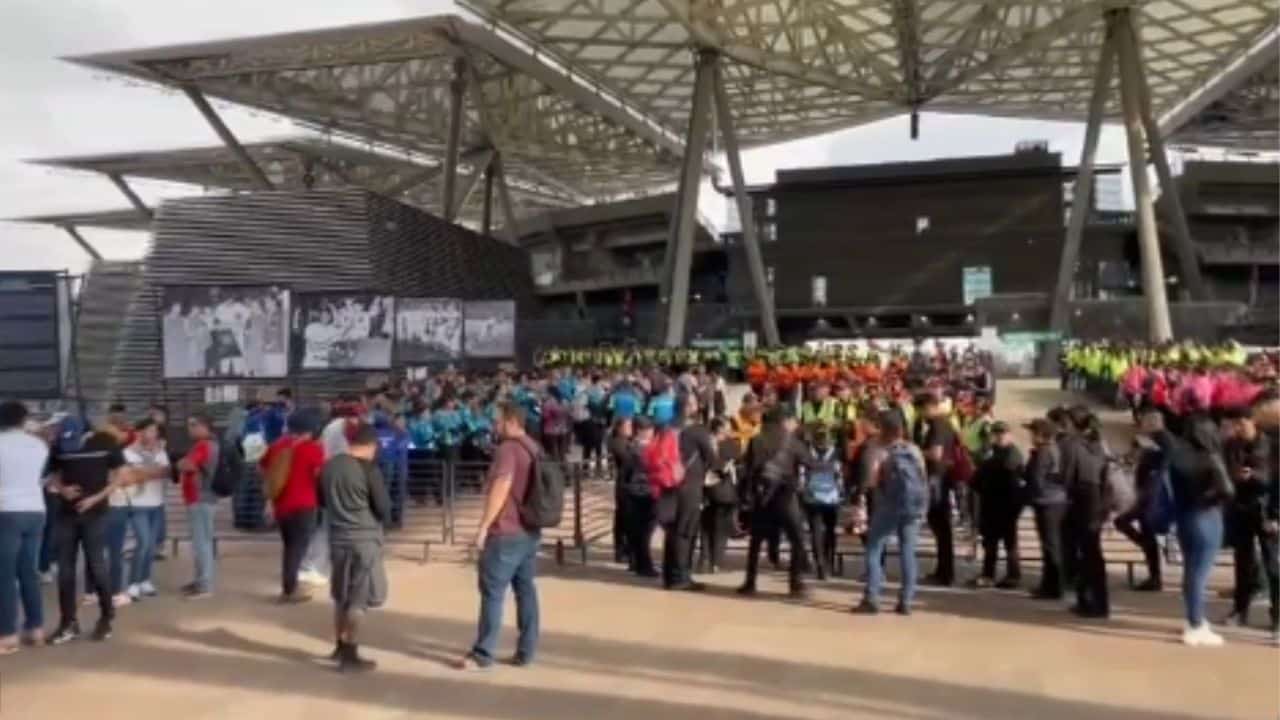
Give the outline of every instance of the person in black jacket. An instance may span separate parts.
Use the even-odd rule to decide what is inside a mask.
[[[737,504],[737,486],[736,463],[741,453],[737,441],[730,432],[728,421],[721,417],[711,419],[709,428],[716,443],[717,459],[716,465],[707,473],[704,485],[704,504],[701,515],[701,540],[698,567],[700,572],[705,571],[714,574],[723,566],[728,540],[733,530],[734,514]]]
[[[641,577],[649,578],[659,576],[653,565],[651,546],[653,533],[656,527],[656,510],[643,457],[645,448],[654,440],[655,430],[653,420],[645,416],[637,416],[633,421],[635,434],[626,447],[618,481],[621,485],[625,508],[623,524],[626,529],[629,570]]]
[[[1154,406],[1145,406],[1136,411],[1140,433],[1135,439],[1135,451],[1137,458],[1134,471],[1137,500],[1132,508],[1114,519],[1114,527],[1140,548],[1143,552],[1148,571],[1148,579],[1134,589],[1143,592],[1160,592],[1163,587],[1159,546],[1157,534],[1152,527],[1149,518],[1167,470],[1164,452],[1146,436],[1164,428],[1163,416]]]
[[[1267,468],[1265,498],[1263,502],[1263,535],[1271,550],[1271,578],[1280,575],[1280,494],[1280,395],[1274,390],[1267,390],[1254,401],[1251,416],[1258,430],[1268,438],[1271,451]],[[1277,620],[1276,596],[1272,595],[1272,641],[1280,645],[1280,624]]]
[[[674,523],[664,523],[664,548],[663,575],[664,587],[669,590],[701,590],[702,585],[693,581],[690,572],[693,559],[693,552],[698,533],[705,478],[708,470],[716,466],[717,457],[712,437],[708,429],[698,422],[699,406],[696,394],[685,394],[680,407],[683,426],[679,428],[678,448],[684,471],[683,481],[671,498],[666,495],[659,499],[659,503],[675,501]],[[668,517],[669,513],[659,510],[660,517]]]
[[[1271,626],[1274,631],[1280,627],[1280,575],[1277,571],[1277,541],[1273,520],[1268,523],[1266,507],[1271,490],[1269,477],[1270,457],[1275,451],[1266,435],[1260,432],[1249,411],[1239,407],[1226,412],[1225,422],[1230,434],[1223,449],[1226,467],[1235,490],[1234,499],[1227,507],[1226,526],[1230,544],[1234,550],[1235,582],[1233,611],[1224,624],[1247,626],[1249,609],[1258,572],[1258,552],[1260,547],[1270,598]]]
[[[1108,458],[1100,436],[1099,420],[1085,407],[1074,407],[1068,414],[1077,433],[1066,441],[1063,454],[1063,478],[1069,500],[1068,523],[1072,537],[1072,545],[1078,553],[1079,566],[1076,579],[1077,603],[1071,610],[1079,616],[1089,618],[1109,618],[1109,603],[1105,562],[1101,542],[1101,530],[1107,515],[1102,496],[1102,478]]]
[[[801,576],[805,566],[806,556],[798,498],[799,468],[811,465],[804,443],[796,436],[797,423],[787,407],[775,406],[766,413],[761,433],[749,443],[745,459],[749,490],[751,526],[745,582],[737,591],[744,595],[755,595],[760,547],[775,528],[780,528],[787,538],[790,548],[789,585],[792,596],[804,596],[805,589]]]
[[[975,487],[980,499],[979,527],[984,553],[982,575],[974,581],[977,587],[989,586],[994,582],[999,546],[1003,543],[1006,555],[1007,570],[1004,578],[995,586],[1001,589],[1012,589],[1019,586],[1021,578],[1018,544],[1018,519],[1022,512],[1024,496],[1023,479],[1023,459],[1021,451],[1013,441],[1009,425],[998,421],[990,426],[992,445],[991,454],[979,465],[975,477]]]
[[[615,506],[613,522],[613,530],[615,562],[631,564],[628,545],[627,506],[628,496],[624,479],[632,456],[630,450],[633,433],[632,418],[618,418],[611,429],[607,447],[614,468],[615,498]]]
[[[1033,447],[1026,468],[1026,490],[1028,499],[1033,508],[1037,533],[1040,541],[1043,567],[1039,588],[1031,594],[1036,599],[1057,600],[1062,597],[1064,584],[1062,574],[1063,555],[1062,544],[1062,527],[1068,503],[1066,490],[1062,483],[1061,461],[1055,425],[1046,419],[1036,419],[1026,426],[1032,435]]]

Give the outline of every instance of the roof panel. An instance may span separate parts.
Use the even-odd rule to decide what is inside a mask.
[[[466,147],[496,146],[508,158],[507,173],[523,184],[577,203],[666,183],[674,177],[680,144],[660,129],[600,97],[582,84],[566,77],[499,36],[454,16],[447,15],[377,24],[185,46],[95,54],[71,59],[75,62],[168,85],[193,85],[206,95],[290,117],[312,127],[437,156],[446,143],[450,89],[456,60],[467,63],[463,142]]]
[[[248,144],[244,147],[277,188],[285,189],[347,187],[351,185],[387,195],[437,214],[442,214],[439,158],[397,156],[371,149],[313,137],[296,137]],[[244,191],[258,189],[255,180],[233,154],[223,146],[210,146],[42,159],[30,161],[45,166],[188,184],[217,190]],[[519,180],[520,172],[510,183],[517,215],[530,215],[573,204],[570,200]],[[484,151],[472,148],[465,151],[459,165],[464,188],[471,173],[480,172],[486,157]],[[481,215],[482,193],[475,192],[459,217],[475,225]],[[507,163],[518,166],[528,161],[522,157],[511,157]]]
[[[750,119],[741,126],[744,144],[767,143],[829,130],[836,126],[856,125],[919,106],[947,111],[1036,118],[1083,120],[1087,112],[1094,66],[1104,37],[1104,11],[1116,6],[1108,0],[1036,1],[939,0],[886,3],[881,0],[788,0],[766,3],[759,0],[727,0],[714,4],[680,0],[647,3],[646,32],[637,32],[634,16],[616,12],[605,24],[618,36],[629,38],[631,51],[609,66],[588,62],[599,39],[572,33],[564,18],[581,15],[599,16],[621,6],[604,0],[463,0],[469,8],[543,48],[565,66],[583,72],[678,133],[687,123],[687,100],[693,80],[691,56],[653,38],[676,38],[721,50],[735,113]],[[1280,11],[1272,0],[1153,0],[1133,6],[1142,40],[1156,115],[1167,113],[1278,25]],[[770,122],[757,106],[770,103],[785,122]],[[628,82],[642,68],[644,82]],[[1113,99],[1108,109],[1114,118],[1119,102]],[[641,49],[655,60],[636,60]]]

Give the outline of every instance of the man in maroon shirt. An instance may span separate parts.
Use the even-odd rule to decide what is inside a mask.
[[[525,412],[516,403],[505,403],[500,409],[497,430],[502,438],[487,474],[485,509],[473,545],[480,550],[479,577],[481,600],[477,639],[472,650],[457,663],[460,669],[482,669],[492,666],[494,649],[501,631],[505,593],[508,586],[513,588],[516,600],[519,637],[513,665],[527,665],[533,661],[539,633],[539,614],[537,594],[534,579],[541,532],[524,527],[519,514],[519,506],[527,491],[536,459],[542,456],[542,449],[525,432]]]

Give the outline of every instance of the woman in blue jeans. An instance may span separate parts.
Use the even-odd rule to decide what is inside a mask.
[[[37,645],[43,641],[42,599],[36,561],[42,544],[45,514],[42,480],[49,450],[43,441],[24,431],[23,426],[27,418],[27,409],[20,402],[0,403],[0,654],[11,654],[19,649],[17,615],[20,598],[24,616],[21,641]]]
[[[1178,540],[1184,557],[1183,594],[1186,613],[1186,625],[1182,634],[1183,643],[1190,646],[1217,647],[1224,643],[1223,638],[1212,630],[1205,616],[1208,579],[1223,540],[1223,506],[1234,493],[1222,458],[1221,437],[1217,425],[1206,417],[1192,419],[1185,441],[1162,429],[1154,433],[1154,439],[1170,459],[1170,481],[1173,493]]]

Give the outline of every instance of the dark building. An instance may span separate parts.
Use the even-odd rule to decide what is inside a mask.
[[[779,171],[776,184],[754,190],[756,223],[785,341],[798,341],[816,334],[975,334],[974,301],[987,296],[1044,296],[1054,285],[1063,237],[1063,170],[1059,155],[1038,148],[1009,155],[874,165]],[[750,288],[742,247],[730,238],[730,298],[736,307],[750,308]]]
[[[602,342],[655,344],[659,338],[661,277],[675,199],[673,193],[607,204],[549,212],[522,223],[522,245],[530,254],[535,289],[542,301],[540,318],[544,336],[563,335],[565,344]],[[689,337],[727,332],[723,325],[730,321],[728,306],[728,259],[708,223],[700,217],[695,239],[695,252],[691,278]]]

